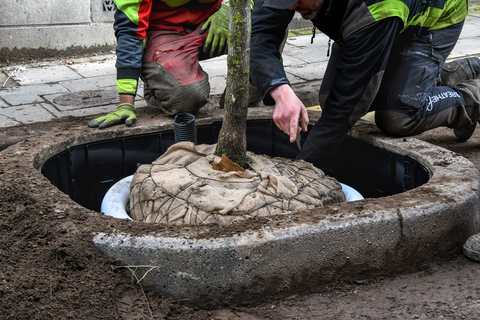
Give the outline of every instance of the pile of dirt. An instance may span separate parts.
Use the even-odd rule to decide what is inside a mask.
[[[19,162],[21,158],[5,149],[0,155],[6,165],[0,169],[0,319],[315,319],[366,318],[370,319],[415,318],[436,319],[440,318],[465,319],[480,319],[480,264],[471,261],[460,255],[448,261],[432,263],[426,270],[411,274],[381,277],[332,284],[321,289],[319,293],[302,296],[293,296],[279,301],[267,301],[257,306],[214,310],[200,310],[188,308],[177,301],[171,301],[142,290],[132,279],[124,278],[118,271],[122,265],[105,255],[92,244],[93,232],[110,232],[126,222],[112,220],[93,213],[86,214],[83,208],[62,205],[67,197],[52,198],[54,187],[46,181],[33,178],[34,172],[25,172]],[[419,138],[454,151],[468,158],[478,167],[480,163],[480,129],[468,142],[458,143],[450,129],[436,129],[422,135]],[[73,119],[64,119],[41,125],[50,130],[68,130]],[[22,132],[31,132],[34,128],[26,126]]]

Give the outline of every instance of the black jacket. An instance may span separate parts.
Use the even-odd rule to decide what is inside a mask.
[[[430,13],[429,6],[441,7],[445,5],[446,0],[435,0],[428,2],[420,0],[403,0],[410,10],[399,13],[389,7],[393,1],[383,0],[385,6],[373,13],[369,11],[369,5],[376,5],[383,1],[373,0],[325,0],[321,10],[313,22],[315,26],[342,47],[342,55],[340,63],[336,70],[336,76],[333,83],[333,87],[322,109],[321,119],[314,125],[297,159],[303,159],[321,168],[327,158],[334,152],[355,123],[370,110],[376,95],[393,46],[412,38],[414,34],[426,32],[432,25],[424,26],[417,21]],[[250,71],[253,81],[258,88],[266,105],[275,104],[268,92],[278,84],[289,84],[283,67],[278,49],[285,35],[285,31],[295,12],[288,10],[280,10],[263,7],[264,0],[256,0],[252,16],[251,57]],[[463,21],[466,14],[466,2],[461,9],[454,12],[444,12],[443,16],[448,15],[453,16],[449,23]],[[440,28],[446,26],[444,20],[425,20],[435,24],[432,28]],[[448,0],[460,3],[465,0]]]

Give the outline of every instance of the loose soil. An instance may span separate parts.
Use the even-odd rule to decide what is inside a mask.
[[[480,319],[480,264],[469,260],[462,255],[460,247],[457,255],[446,261],[434,261],[423,269],[409,274],[389,275],[367,279],[352,279],[331,284],[321,288],[314,294],[296,295],[280,300],[262,302],[258,305],[247,307],[231,307],[215,310],[192,309],[181,304],[143,291],[142,287],[118,272],[122,264],[108,257],[93,245],[91,232],[108,232],[125,226],[126,222],[104,217],[78,206],[73,206],[66,195],[58,195],[54,187],[34,170],[25,172],[22,162],[33,162],[15,151],[15,146],[21,144],[23,148],[35,147],[29,138],[43,136],[47,139],[58,132],[87,133],[86,123],[88,119],[66,118],[60,120],[5,129],[0,134],[0,141],[4,142],[0,156],[3,165],[0,170],[0,319],[237,319],[394,319]],[[441,128],[422,134],[418,138],[459,153],[480,167],[480,128],[468,142],[458,143],[450,129]],[[140,111],[138,121],[155,116],[146,111]],[[165,227],[160,231],[168,233],[169,229]],[[235,233],[235,227],[228,231]]]

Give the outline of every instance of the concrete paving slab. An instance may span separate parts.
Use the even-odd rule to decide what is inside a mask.
[[[10,105],[8,104],[2,99],[1,100],[1,95],[0,98],[0,108],[7,107]]]
[[[13,120],[1,114],[0,114],[0,128],[4,128],[16,126],[21,124],[20,122]],[[0,113],[1,113],[1,109],[0,108]]]
[[[465,56],[478,55],[479,51],[478,47],[472,45],[473,42],[469,39],[465,39],[460,39],[457,43],[454,49],[448,58],[448,60],[450,60]]]
[[[221,76],[226,76],[227,74],[227,66],[226,55],[223,56],[206,60],[200,61],[200,64],[204,70],[210,76],[208,77]]]
[[[44,95],[44,99],[51,103],[56,108],[60,111],[67,111],[92,107],[102,105],[118,104],[119,100],[116,85],[103,88],[98,88],[91,90],[78,91],[65,94]]]
[[[48,66],[30,69],[15,73],[15,74],[11,77],[21,85],[27,85],[45,83],[57,83],[61,81],[77,79],[81,79],[83,77],[64,65],[58,65],[56,66]]]
[[[79,110],[85,108],[91,108],[96,106],[113,105],[117,105],[119,102],[119,98],[116,87],[115,85],[103,88],[98,88],[91,90],[86,90],[60,94],[45,95],[43,98],[58,110],[58,111],[63,112],[74,110]],[[137,102],[143,99],[143,90],[140,89],[135,99]],[[114,111],[116,108],[112,108],[108,111]]]
[[[78,58],[71,58],[67,60],[67,61],[71,62],[75,64],[89,63],[93,62],[92,58],[90,57],[82,57]]]
[[[95,77],[109,75],[116,75],[116,70],[115,66],[116,60],[106,60],[102,61],[96,61],[98,62],[87,61],[83,63],[75,63],[69,66],[70,68],[78,73],[84,77],[88,78],[89,77]]]
[[[325,62],[329,60],[329,58],[327,55],[328,45],[323,45],[315,46],[315,48],[310,48],[294,47],[284,54],[301,60],[305,63],[312,63]]]
[[[293,37],[288,40],[284,52],[284,56],[294,57],[308,63],[312,63],[319,62],[328,61],[329,57],[327,56],[328,46],[328,37],[325,35],[320,33],[320,34],[316,36],[312,44],[310,43],[311,39],[311,35],[299,36]]]
[[[69,91],[74,92],[89,90],[93,90],[112,86],[116,86],[116,73],[114,74],[102,75],[98,76],[94,76],[83,78],[71,80],[62,81],[58,82],[69,90]]]
[[[25,124],[33,123],[38,122],[49,121],[57,118],[51,113],[42,107],[41,104],[32,104],[28,105],[16,106],[5,108],[0,109],[0,114],[13,120]]]
[[[61,93],[68,92],[68,89],[63,86],[59,84],[54,83],[52,84],[35,84],[26,86],[14,87],[10,90],[13,91],[19,91],[28,92],[34,94],[43,95],[48,94]]]
[[[288,72],[286,72],[287,78],[289,81],[291,85],[293,85],[305,82],[306,81]]]
[[[286,54],[282,54],[283,63],[284,67],[290,67],[299,66],[305,64],[305,61],[301,60],[301,58],[299,57],[294,56],[288,53],[284,53]]]
[[[303,48],[307,47],[309,48],[313,46],[318,46],[328,42],[329,38],[329,37],[322,33],[317,30],[315,37],[313,40],[313,44],[311,43],[312,35],[313,34],[300,35],[289,37],[287,41],[286,46],[301,47]]]
[[[139,97],[144,97],[144,84],[142,80],[141,79],[138,83],[137,95],[137,99]]]
[[[461,39],[468,38],[479,38],[480,36],[479,30],[480,28],[480,17],[472,16],[473,15],[468,15],[461,34]]]
[[[301,66],[294,67],[284,67],[285,71],[299,78],[307,81],[316,80],[323,78],[327,65],[327,61],[323,62],[313,63]]]
[[[4,90],[0,91],[0,97],[11,105],[31,104],[45,102],[41,96],[41,95],[59,93],[63,93],[68,92],[67,88],[59,84],[39,84],[37,85],[31,85],[18,87],[14,87]]]
[[[107,54],[97,55],[89,57],[91,60],[92,61],[96,61],[111,60],[115,60],[116,58],[115,50],[114,50],[109,54]]]
[[[0,92],[0,97],[1,97],[6,100],[9,104],[14,105],[31,104],[36,103],[40,103],[44,101],[38,94],[30,92],[27,92],[18,90],[16,91],[6,91]]]
[[[224,76],[214,76],[209,78],[210,86],[211,87],[210,91],[210,95],[218,95],[222,94],[226,87],[226,77]]]
[[[106,114],[115,110],[116,108],[116,104],[105,105],[103,106],[98,106],[87,108],[77,109],[64,111],[60,111],[56,109],[56,108],[49,104],[45,103],[40,105],[44,108],[59,118],[68,116],[79,117],[91,115]]]

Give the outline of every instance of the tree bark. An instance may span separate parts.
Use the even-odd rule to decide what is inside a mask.
[[[250,39],[251,19],[251,0],[230,0],[229,6],[230,24],[229,28],[228,51],[227,64],[228,68],[224,109],[224,118],[222,127],[219,136],[215,154],[220,157],[224,154],[233,162],[244,168],[248,168],[246,157],[246,124],[248,108],[249,92]]]

